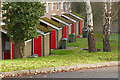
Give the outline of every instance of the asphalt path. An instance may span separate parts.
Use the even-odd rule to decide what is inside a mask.
[[[23,76],[18,78],[118,78],[119,74],[118,76],[118,69],[119,71],[118,66],[112,66],[110,67],[105,67],[101,68],[89,69],[76,71],[68,72],[61,72],[55,73],[45,74],[41,74],[30,76]]]

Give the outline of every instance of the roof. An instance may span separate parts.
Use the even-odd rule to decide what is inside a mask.
[[[62,27],[66,25],[60,22],[57,24],[62,25]]]
[[[40,18],[43,20],[59,28],[63,27],[63,25],[50,19],[45,17],[44,18]]]
[[[44,32],[45,33],[49,32],[50,30],[43,26],[39,24],[37,25],[37,29],[39,29],[39,30]],[[7,31],[8,30],[8,26],[6,25],[2,25],[2,29],[3,29]]]
[[[37,29],[39,29],[39,30],[44,32],[45,33],[49,32],[50,30],[47,28],[39,24],[37,25]]]
[[[70,18],[75,20],[78,21],[79,21],[79,19],[69,14],[66,13],[62,15],[64,15],[70,17]]]
[[[56,18],[57,18],[69,24],[74,23],[70,20],[68,20],[60,16],[56,15],[52,16]]]
[[[73,14],[83,19],[84,19],[84,17],[74,12],[70,12]]]

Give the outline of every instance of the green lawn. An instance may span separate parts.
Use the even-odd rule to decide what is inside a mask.
[[[83,50],[78,53],[75,53],[81,48],[87,48],[88,42],[87,44],[87,39],[79,38],[78,37],[77,42],[73,43],[68,43],[68,46],[77,47],[79,47],[75,50],[52,50],[51,53],[52,55],[50,56],[35,58],[17,59],[11,60],[1,60],[1,63],[0,63],[2,66],[0,67],[2,67],[1,71],[4,72],[20,70],[34,69],[43,68],[51,67],[64,66],[70,65],[85,64],[97,63],[104,62],[114,61],[118,61],[118,42],[119,42],[118,39],[118,34],[111,34],[111,39],[110,37],[111,42],[111,46],[112,52],[103,52],[102,50],[102,34],[95,34],[96,40],[96,44],[98,49],[101,49],[101,51],[100,52],[90,53],[88,52]]]

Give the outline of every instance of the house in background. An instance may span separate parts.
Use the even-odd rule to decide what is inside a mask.
[[[69,1],[59,1],[55,0],[57,1],[45,2],[43,2],[46,7],[46,13],[43,15],[46,17],[50,19],[51,19],[52,14],[53,15],[57,15],[61,16],[63,13],[67,13],[71,12],[71,2]]]

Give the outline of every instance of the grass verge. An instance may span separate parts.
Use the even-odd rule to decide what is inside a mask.
[[[72,65],[88,64],[95,63],[105,62],[114,61],[118,61],[118,44],[119,40],[118,39],[118,35],[116,34],[111,34],[111,39],[110,37],[111,45],[112,52],[103,52],[102,50],[103,46],[102,48],[102,37],[101,39],[102,34],[95,34],[96,40],[96,45],[98,49],[101,49],[101,51],[100,52],[90,53],[87,51],[85,51],[83,50],[78,53],[75,52],[77,51],[81,48],[87,48],[88,42],[87,44],[87,39],[80,38],[79,37],[75,43],[68,43],[68,46],[75,47],[79,47],[75,50],[53,50],[52,49],[51,54],[55,54],[54,55],[42,57],[36,58],[17,59],[11,60],[1,60],[1,72],[6,72],[11,71],[22,70],[35,69],[51,67],[65,66]]]

